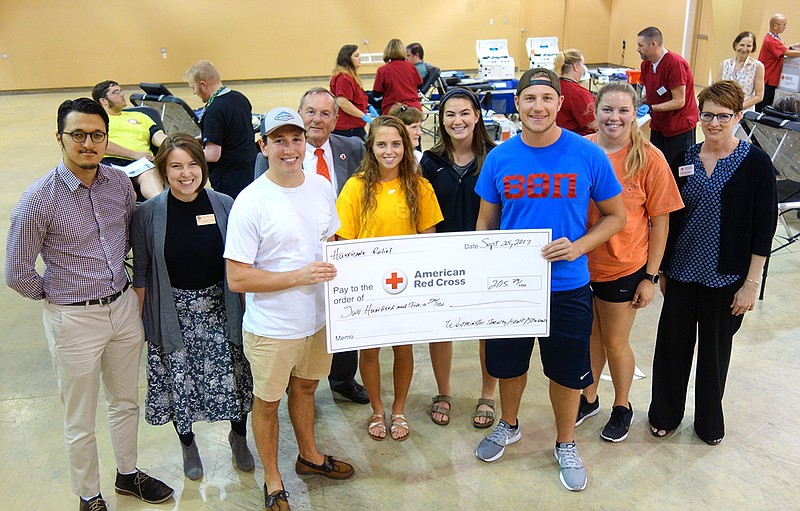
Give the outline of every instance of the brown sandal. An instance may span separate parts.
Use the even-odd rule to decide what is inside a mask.
[[[475,410],[472,414],[472,423],[474,428],[479,429],[486,429],[492,426],[495,421],[495,404],[493,399],[480,397],[478,401]],[[481,405],[489,406],[492,410],[477,410]],[[477,422],[476,419],[480,417],[486,417],[488,420],[484,422]]]
[[[452,397],[448,395],[437,395],[432,398],[432,403],[429,412],[432,422],[441,426],[447,426],[450,421],[450,409]],[[437,413],[443,415],[445,419],[435,419],[433,415]],[[438,402],[442,402],[447,403],[448,407],[441,406],[436,404]]]
[[[385,417],[384,413],[373,413],[369,420],[367,432],[372,439],[377,441],[381,441],[385,439],[387,435],[387,430],[385,422]],[[377,429],[377,434],[374,434],[372,430]]]
[[[409,437],[411,432],[410,427],[404,415],[402,414],[391,414],[391,418],[390,433],[393,440],[400,442],[405,441]],[[394,434],[397,429],[404,429],[406,432],[406,434],[402,436],[395,436]]]

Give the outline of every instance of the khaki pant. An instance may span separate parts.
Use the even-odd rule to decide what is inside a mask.
[[[95,421],[101,378],[106,399],[110,432],[118,470],[125,473],[134,471],[137,459],[137,433],[139,416],[138,395],[138,380],[140,359],[144,338],[137,295],[130,289],[108,306],[64,306],[46,302],[43,314],[44,327],[50,350],[61,399],[65,408],[64,433],[69,459],[73,492],[80,496],[93,496],[100,492],[99,466],[95,432]]]

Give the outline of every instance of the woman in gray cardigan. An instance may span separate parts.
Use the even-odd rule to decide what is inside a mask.
[[[145,420],[154,426],[172,422],[181,441],[185,475],[194,481],[203,475],[202,464],[192,430],[192,422],[230,420],[229,440],[236,465],[242,471],[254,470],[254,460],[246,441],[246,422],[253,403],[251,370],[242,350],[242,305],[239,295],[230,291],[225,283],[223,251],[228,217],[233,201],[229,196],[205,189],[208,178],[208,168],[201,146],[190,135],[174,134],[165,139],[155,159],[158,172],[169,189],[139,206],[133,217],[131,228],[131,241],[134,253],[134,289],[140,297],[145,334],[148,343],[147,364],[147,385]]]

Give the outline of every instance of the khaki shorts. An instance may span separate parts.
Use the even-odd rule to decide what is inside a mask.
[[[299,339],[276,339],[260,336],[244,330],[244,353],[250,364],[253,376],[254,395],[263,401],[272,402],[280,400],[284,395],[291,376],[311,380],[319,380],[328,376],[331,365],[332,355],[326,352],[326,330],[324,326],[313,335]]]

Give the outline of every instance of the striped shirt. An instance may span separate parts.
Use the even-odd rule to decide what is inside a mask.
[[[56,168],[30,186],[23,194],[12,212],[7,244],[5,272],[6,284],[25,297],[36,300],[46,299],[56,304],[66,304],[105,297],[122,290],[128,279],[124,267],[124,258],[129,250],[129,225],[135,206],[135,194],[129,179],[124,173],[100,164],[94,183],[87,187],[61,162]],[[46,267],[43,276],[36,271],[35,264],[40,253]]]

